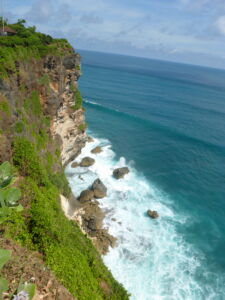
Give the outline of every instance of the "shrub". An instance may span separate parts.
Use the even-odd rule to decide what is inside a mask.
[[[23,132],[25,128],[24,123],[21,121],[19,121],[15,124],[14,129],[17,134],[18,132],[18,134]]]
[[[16,138],[13,144],[13,161],[23,176],[29,176],[35,180],[39,184],[44,185],[49,183],[47,173],[41,162],[35,149],[31,142],[25,138],[21,137],[17,138]]]
[[[5,100],[0,100],[0,111],[1,111],[7,114],[8,116],[10,113],[10,108],[8,102]]]
[[[75,95],[75,105],[73,107],[74,110],[77,110],[81,108],[82,106],[82,102],[83,102],[81,94],[79,90],[76,90]]]
[[[79,125],[78,128],[81,132],[84,132],[86,130],[87,126],[87,124],[85,123],[83,123]]]

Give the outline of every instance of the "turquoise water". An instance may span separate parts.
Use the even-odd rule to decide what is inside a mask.
[[[105,147],[105,154],[99,159],[96,169],[91,170],[103,178],[111,188],[109,198],[102,202],[102,207],[110,210],[106,224],[118,239],[119,246],[111,251],[104,259],[116,278],[118,278],[132,294],[132,299],[144,300],[155,299],[225,299],[225,118],[225,71],[138,58],[84,51],[79,51],[83,57],[82,76],[79,82],[81,91],[85,100],[86,114],[90,132],[96,137],[95,143]],[[111,175],[105,169],[127,164],[131,169],[131,173],[124,181],[116,182],[107,177]],[[145,213],[147,209],[157,209],[160,215],[159,220],[150,220]],[[113,215],[119,222],[112,221]]]

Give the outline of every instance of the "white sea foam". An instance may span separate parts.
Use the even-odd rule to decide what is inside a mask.
[[[74,169],[68,166],[66,172],[68,178],[73,191],[76,196],[84,189],[88,188],[96,178],[100,178],[108,188],[107,197],[100,201],[101,207],[108,212],[105,219],[105,226],[118,240],[118,247],[111,249],[107,255],[103,258],[105,263],[111,270],[115,278],[119,280],[132,295],[131,300],[177,300],[182,299],[189,300],[222,299],[214,295],[210,287],[206,286],[201,286],[196,278],[202,257],[192,246],[186,243],[176,229],[177,225],[187,222],[187,217],[175,214],[171,207],[173,199],[169,199],[135,170],[132,162],[126,162],[125,158],[116,159],[116,154],[112,151],[110,142],[105,139],[95,138],[93,143],[87,144],[76,161],[80,161],[85,156],[93,157],[96,161],[94,165],[87,169],[79,167]],[[117,180],[112,177],[113,169],[127,165],[131,172],[123,179]],[[153,209],[158,211],[160,218],[156,220],[150,219],[146,214],[147,209]],[[91,150],[97,146],[101,146],[104,151],[99,154],[92,154]]]

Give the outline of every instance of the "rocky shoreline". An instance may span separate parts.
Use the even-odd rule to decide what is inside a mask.
[[[62,72],[51,56],[45,64],[45,70],[47,74],[51,72],[51,76],[55,78],[55,82],[51,83],[51,89],[54,94],[54,98],[61,98],[61,103],[56,110],[54,118],[51,127],[51,132],[54,139],[60,143],[61,147],[61,157],[63,165],[66,166],[72,161],[72,168],[80,167],[87,168],[95,164],[95,160],[90,157],[84,157],[79,164],[75,159],[79,156],[86,143],[91,143],[95,140],[86,134],[83,124],[85,124],[85,116],[83,107],[73,110],[74,100],[74,95],[73,88],[71,91],[71,86],[77,89],[78,81],[81,73],[77,66],[80,65],[80,58],[79,54],[74,54],[65,58],[63,62],[64,70],[65,74],[63,74],[64,82],[61,82]],[[108,233],[108,229],[104,228],[103,224],[105,213],[100,207],[98,199],[106,197],[107,192],[106,187],[99,179],[80,194],[77,198],[73,195],[68,199],[61,195],[61,205],[64,212],[68,218],[77,222],[82,230],[92,241],[97,250],[103,255],[107,253],[110,247],[116,247],[116,238]],[[115,169],[111,175],[116,179],[123,179],[125,175],[129,173],[129,168],[125,167]],[[92,148],[90,154],[97,155],[102,152],[101,147],[97,146]],[[148,210],[147,215],[151,218],[158,218],[157,212]],[[60,81],[61,84],[55,83]]]
[[[106,213],[100,208],[100,204],[98,199],[104,198],[107,194],[107,190],[103,183],[102,183],[100,179],[96,179],[91,186],[87,189],[82,191],[79,197],[70,199],[67,199],[63,196],[61,196],[61,205],[64,212],[67,217],[72,220],[76,221],[79,225],[83,233],[87,235],[92,241],[97,250],[103,255],[107,253],[110,247],[115,247],[117,239],[108,232],[108,229],[104,228],[103,223]],[[75,162],[71,163],[73,168],[80,166],[86,168],[94,164],[94,159],[86,157],[87,158],[82,159],[80,163]],[[101,147],[96,147],[92,149],[91,153],[97,154],[102,152]],[[91,142],[94,140],[88,136],[87,142]]]

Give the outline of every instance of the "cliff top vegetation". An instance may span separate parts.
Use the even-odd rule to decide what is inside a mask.
[[[32,58],[38,59],[49,54],[59,55],[57,56],[65,55],[66,52],[73,52],[73,49],[66,39],[55,39],[50,36],[36,31],[36,26],[27,27],[25,26],[26,22],[25,20],[19,20],[13,24],[9,24],[5,20],[5,24],[16,32],[16,35],[4,36],[0,36],[0,77],[6,77],[11,71],[15,71],[15,61],[28,60]],[[1,19],[0,23],[2,23]]]

